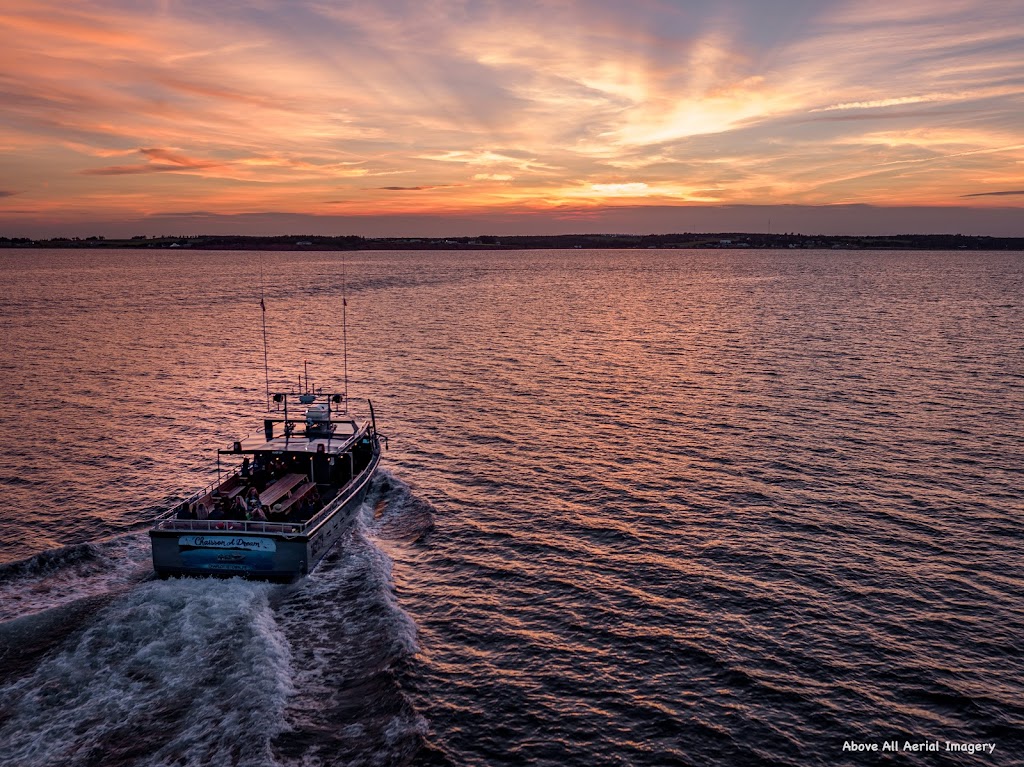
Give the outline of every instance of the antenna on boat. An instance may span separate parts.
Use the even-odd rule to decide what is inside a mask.
[[[344,404],[347,411],[348,406],[348,396],[347,392],[348,388],[347,351],[347,277],[345,259],[343,254],[342,259],[343,283],[343,360],[344,382]]]
[[[266,391],[266,407],[269,412],[270,408],[270,399],[268,353],[266,322],[266,311],[264,293],[263,258],[261,253],[260,260],[260,285],[261,293],[260,304],[262,312],[262,323],[263,343]]]

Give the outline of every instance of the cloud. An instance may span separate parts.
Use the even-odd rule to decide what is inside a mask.
[[[180,167],[192,168],[199,167],[207,167],[211,164],[207,161],[194,159],[168,149],[156,148],[143,148],[138,151],[152,160],[162,161],[176,165]]]
[[[996,196],[1013,196],[1024,195],[1024,190],[1012,190],[1010,191],[999,191],[978,193],[966,194],[960,196],[967,198],[973,197]]]
[[[929,96],[915,96],[881,99],[872,101],[852,102],[831,105],[810,110],[812,112],[826,112],[853,109],[874,109],[900,105],[927,102],[939,100],[947,100],[951,97],[940,94]]]
[[[109,176],[172,172],[186,172],[218,167],[223,164],[209,161],[191,158],[171,150],[159,148],[142,148],[137,151],[153,162],[142,165],[120,165],[86,169],[78,172],[83,175]]]
[[[438,184],[434,185],[404,186],[393,186],[375,187],[374,189],[386,191],[422,191],[434,189],[455,187],[456,186],[462,186],[457,184]]]
[[[18,193],[17,192],[5,190],[0,190],[0,198],[3,198],[16,195]]]
[[[631,196],[644,195],[648,192],[650,188],[648,184],[643,182],[631,182],[627,183],[597,183],[589,185],[591,190],[601,195],[612,196]]]
[[[212,211],[206,211],[198,210],[196,211],[168,212],[159,212],[148,214],[145,219],[178,218],[184,218],[200,220],[207,219],[218,219],[223,215]]]
[[[913,104],[937,104],[955,102],[977,102],[987,99],[1020,95],[1021,89],[1019,85],[973,88],[972,90],[956,93],[932,93],[923,95],[889,98],[874,100],[842,103],[811,109],[810,113],[842,112],[852,110],[859,110],[857,115],[838,115],[832,119],[872,119],[880,115],[871,112],[871,110],[886,110],[880,113],[883,116],[920,116],[928,113],[927,111],[895,110],[888,110],[889,107]],[[936,110],[930,114],[942,114]]]
[[[104,176],[133,175],[166,172],[172,172],[184,170],[181,166],[171,165],[151,164],[149,165],[119,166],[108,166],[97,168],[84,169],[78,172],[82,175],[93,176]]]

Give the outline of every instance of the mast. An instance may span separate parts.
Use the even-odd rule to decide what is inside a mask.
[[[261,253],[260,260],[260,285],[261,293],[260,304],[262,312],[262,329],[266,390],[266,410],[270,410],[269,370],[268,359],[267,331],[266,330],[266,311],[264,295],[263,261]]]
[[[343,254],[342,260],[343,278],[343,357],[344,383],[344,403],[347,412],[348,404],[348,396],[347,392],[348,388],[347,349],[347,276],[345,266],[345,258]]]

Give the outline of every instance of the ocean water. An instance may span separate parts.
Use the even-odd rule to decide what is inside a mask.
[[[1024,254],[1003,252],[619,251],[289,253],[0,250],[4,457],[0,472],[0,765],[416,765],[1024,765]],[[215,476],[215,448],[258,428],[265,387],[259,300],[263,272],[272,387],[295,383],[306,359],[315,384],[340,382],[343,367],[341,295],[347,289],[349,393],[371,398],[390,446],[370,496],[343,542],[311,576],[287,586],[232,580],[153,580],[146,531],[151,516]],[[946,751],[946,743],[995,745],[990,754]],[[899,751],[850,751],[850,746],[894,741]],[[904,750],[917,743],[938,744],[939,753]]]

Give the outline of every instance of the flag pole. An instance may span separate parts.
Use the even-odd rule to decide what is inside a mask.
[[[347,355],[347,275],[344,254],[342,258],[343,280],[343,357],[344,379],[344,400],[346,412],[348,408],[348,378]]]
[[[263,258],[261,253],[260,260],[260,287],[261,291],[260,302],[262,318],[262,326],[266,393],[266,410],[270,410],[269,366],[268,363],[268,351],[266,321],[266,311],[264,293]]]

